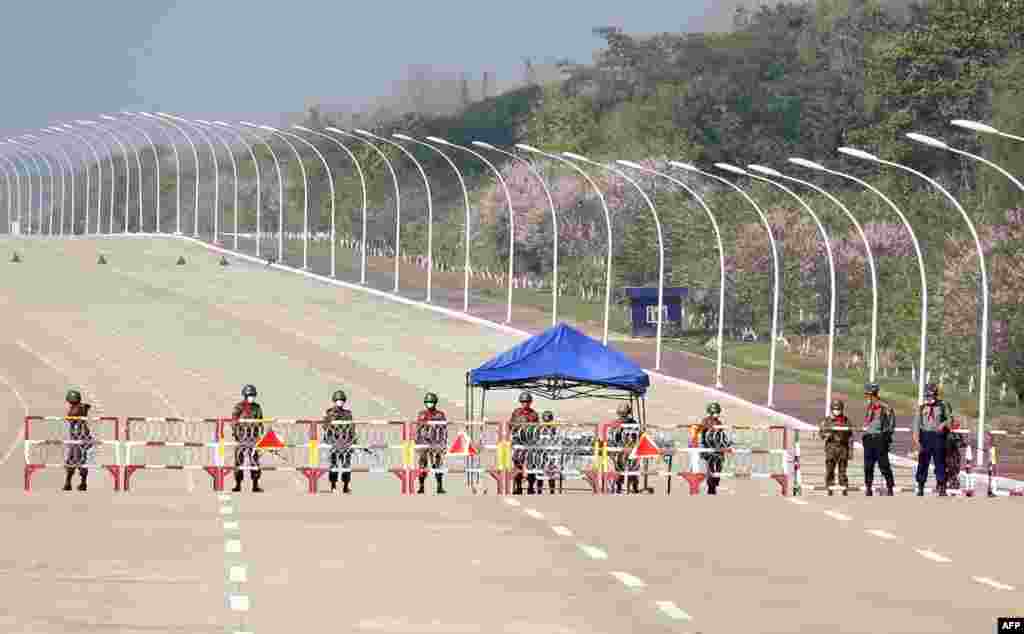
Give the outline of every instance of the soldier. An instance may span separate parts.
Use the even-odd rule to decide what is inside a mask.
[[[543,463],[544,475],[548,482],[550,494],[556,494],[556,480],[559,474],[558,449],[557,444],[559,436],[557,428],[554,424],[555,417],[552,411],[548,410],[542,413],[541,419],[544,424],[541,429],[540,440],[544,448],[541,453],[544,457]],[[543,484],[541,481],[538,485],[538,494],[543,494]]]
[[[722,425],[720,418],[722,408],[718,402],[712,402],[707,407],[706,411],[707,415],[701,422],[698,429],[701,447],[715,450],[710,452],[701,452],[701,458],[706,462],[707,490],[708,495],[716,495],[720,479],[716,474],[721,472],[725,457],[725,451],[731,443],[725,430],[719,430],[714,427]]]
[[[876,463],[886,482],[886,495],[893,496],[894,478],[889,459],[889,452],[895,427],[895,414],[892,406],[879,398],[880,388],[878,384],[865,384],[864,393],[866,400],[866,411],[864,421],[862,441],[864,449],[864,470],[865,492],[868,497],[873,495],[873,476]]]
[[[323,433],[323,442],[331,446],[329,457],[330,464],[329,479],[331,486],[331,491],[336,491],[339,471],[342,470],[341,477],[343,485],[343,493],[350,494],[352,451],[356,440],[355,425],[345,423],[339,424],[335,421],[353,421],[352,411],[344,407],[347,397],[343,390],[338,390],[333,393],[332,398],[334,405],[326,410],[322,425]]]
[[[831,415],[822,420],[819,437],[825,440],[826,468],[826,484],[829,496],[833,495],[833,488],[837,467],[839,472],[838,477],[844,497],[848,494],[848,480],[847,471],[848,463],[852,450],[852,430],[849,429],[850,423],[844,412],[844,403],[840,400],[833,400],[830,407]],[[835,427],[847,427],[847,430],[836,430]]]
[[[433,425],[417,425],[416,445],[429,445],[429,448],[418,450],[420,474],[418,494],[424,494],[425,480],[429,469],[439,470],[443,467],[445,454],[447,449],[447,431],[445,426]],[[424,404],[426,409],[418,413],[417,423],[439,422],[447,420],[444,412],[436,408],[438,398],[436,394],[429,392],[424,396]],[[437,488],[437,494],[444,494],[443,481],[443,473],[436,472]]]
[[[639,476],[636,472],[639,470],[639,460],[632,460],[628,456],[639,440],[639,425],[632,415],[631,404],[622,402],[616,409],[617,418],[615,422],[614,444],[622,449],[616,458],[616,467],[619,472],[616,481],[616,493],[621,493],[625,482],[627,491],[638,494]],[[631,473],[628,477],[625,473]]]
[[[959,421],[954,418],[946,440],[946,457],[945,464],[946,488],[957,490],[960,488],[960,479],[959,477],[962,466],[962,458],[961,451],[968,445],[964,434],[960,433],[961,425]]]
[[[74,442],[69,447],[67,454],[66,471],[66,480],[62,490],[67,491],[72,490],[72,479],[76,466],[80,477],[79,491],[87,491],[87,468],[88,456],[93,447],[91,432],[87,418],[92,405],[82,402],[81,392],[71,388],[66,395],[66,401],[69,405],[67,414],[69,427],[69,440]]]
[[[237,444],[234,453],[235,469],[234,473],[235,485],[232,492],[240,492],[244,473],[241,467],[247,463],[253,467],[251,477],[253,484],[252,492],[262,492],[259,482],[261,472],[259,468],[260,452],[254,447],[263,436],[264,427],[262,422],[239,422],[248,419],[260,420],[264,418],[261,406],[256,402],[257,390],[252,384],[243,386],[241,393],[243,400],[235,405],[232,412],[232,437]]]
[[[532,407],[532,395],[528,392],[522,392],[519,397],[520,407],[514,410],[509,421],[513,437],[517,438],[521,447],[513,452],[513,463],[516,473],[514,480],[513,495],[522,495],[522,483],[524,474],[529,465],[530,454],[536,450],[533,446],[536,442],[535,427],[527,424],[541,422],[538,414]],[[528,482],[528,494],[534,494],[534,487],[536,480],[536,474],[529,474],[527,478]]]
[[[945,434],[949,431],[952,411],[948,404],[940,399],[938,386],[932,383],[925,387],[925,403],[920,406],[918,413],[914,420],[912,430],[913,448],[919,451],[916,478],[918,486],[916,495],[924,496],[924,486],[927,480],[929,463],[934,462],[938,496],[946,496],[946,439]]]

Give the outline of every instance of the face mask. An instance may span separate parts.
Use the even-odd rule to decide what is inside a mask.
[[[336,399],[335,404],[336,406],[340,408],[344,406],[345,401],[337,400]]]
[[[838,417],[841,416],[841,411],[839,410],[832,410],[832,414],[834,417]]]
[[[255,397],[251,396],[247,396],[246,399],[247,402],[252,403],[255,401]]]

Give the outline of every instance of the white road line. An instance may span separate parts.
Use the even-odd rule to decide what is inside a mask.
[[[242,545],[240,540],[233,539],[225,541],[225,552],[235,554],[240,553],[242,549]]]
[[[231,610],[236,611],[248,611],[250,606],[249,597],[245,595],[230,595],[229,599]]]
[[[225,530],[239,530],[239,523],[236,521],[226,521],[222,523]]]
[[[927,550],[915,549],[916,552],[922,556],[930,560],[935,561],[939,563],[948,563],[952,560],[941,555],[931,551]]]
[[[679,620],[692,620],[692,617],[684,611],[678,607],[671,601],[657,601],[656,604],[658,606],[659,610],[671,618]]]
[[[851,517],[835,511],[827,510],[823,512],[829,516],[840,521],[850,521]]]
[[[243,583],[247,581],[247,571],[245,566],[232,566],[229,571],[229,578],[231,582],[238,583]]]
[[[613,571],[609,573],[626,586],[632,588],[642,588],[646,585],[642,580],[627,573],[619,571]]]
[[[604,560],[608,559],[608,555],[602,550],[595,547],[583,544],[578,544],[578,547],[587,555],[591,558],[597,560]]]
[[[808,503],[809,502],[793,497],[787,497],[786,499],[792,503],[798,505],[807,505]]]
[[[510,506],[517,507],[521,505],[521,503],[517,500],[513,498],[504,498],[504,502],[508,505]]]
[[[232,497],[226,494],[220,494],[219,496],[218,494],[218,499],[223,502],[226,502],[231,501]]]
[[[230,515],[234,513],[234,511],[233,507],[229,506],[222,506],[219,511],[221,515]]]
[[[21,405],[25,415],[29,417],[30,413],[27,403],[21,394],[13,384],[5,377],[0,374],[0,382],[3,382],[12,392]],[[18,429],[12,442],[3,457],[0,461],[0,465],[5,464],[23,439],[22,435],[23,431]]]
[[[535,519],[543,519],[544,515],[536,510],[531,508],[526,508],[528,509],[524,509],[524,513]]]
[[[573,533],[566,527],[562,526],[552,526],[552,529],[556,534],[567,537],[572,537]]]
[[[897,538],[896,536],[892,534],[882,530],[876,529],[865,530],[866,532],[872,535],[879,537],[883,539],[893,540]]]
[[[1012,586],[1006,585],[987,577],[971,577],[974,581],[1002,590],[1013,591],[1015,588]]]

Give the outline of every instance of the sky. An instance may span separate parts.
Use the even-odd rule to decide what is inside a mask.
[[[468,0],[427,2],[369,2],[350,3],[337,0],[147,0],[87,2],[60,0],[35,0],[31,2],[6,2],[0,34],[0,59],[5,60],[0,105],[0,136],[22,134],[54,123],[126,110],[162,110],[188,117],[242,119],[277,124],[285,113],[302,112],[311,102],[356,110],[390,91],[393,82],[405,78],[410,64],[428,64],[443,71],[464,72],[477,79],[488,70],[499,83],[521,77],[524,56],[540,62],[562,58],[587,63],[604,42],[590,33],[593,26],[615,25],[632,34],[704,30],[713,15],[718,25],[737,0],[685,0],[625,2],[621,0],[519,0],[516,4]]]

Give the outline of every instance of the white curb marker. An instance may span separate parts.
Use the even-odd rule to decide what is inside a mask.
[[[785,498],[788,500],[792,503],[798,505],[807,505],[808,503],[807,501],[801,500],[797,498],[791,497]]]
[[[883,539],[893,540],[896,539],[896,536],[892,534],[882,530],[876,529],[869,529],[871,530],[866,530],[866,532],[873,535]]]
[[[567,527],[561,526],[553,526],[552,529],[555,533],[561,536],[568,537],[572,537],[572,533]]]
[[[646,585],[642,580],[627,573],[618,571],[613,571],[609,573],[622,583],[628,587],[635,588],[640,588]]]
[[[520,502],[518,500],[510,498],[505,498],[504,501],[507,505],[511,506],[516,507],[520,506]]]
[[[835,511],[828,510],[823,513],[835,519],[842,521],[850,521],[851,517]]]
[[[523,511],[527,514],[535,519],[543,519],[544,515],[534,509],[528,508]]]
[[[243,583],[247,581],[247,571],[245,566],[231,566],[229,573],[229,580],[236,583]]]
[[[239,540],[228,540],[225,544],[225,553],[240,553],[242,548],[241,541]]]
[[[587,555],[593,559],[598,560],[604,560],[608,559],[608,555],[603,551],[595,547],[590,546],[582,544],[578,544],[578,547]]]
[[[229,506],[222,506],[220,509],[220,514],[223,515],[230,515],[234,513],[233,507]]]
[[[669,617],[678,620],[692,620],[692,617],[684,611],[678,607],[671,601],[657,601],[656,604],[660,610]]]
[[[984,577],[972,577],[973,580],[979,583],[991,586],[997,589],[1011,591],[1015,589],[1013,586],[1006,585],[996,581],[990,578]]]
[[[231,610],[236,611],[248,611],[250,606],[249,597],[245,595],[231,595],[229,599]]]
[[[226,494],[220,494],[219,496],[218,494],[218,499],[223,502],[228,502],[231,500],[231,496],[230,496]]]
[[[223,528],[226,530],[239,530],[239,522],[235,521],[225,521],[223,524]]]
[[[952,561],[950,559],[931,551],[927,550],[915,549],[916,552],[927,559],[941,563],[948,563]]]

